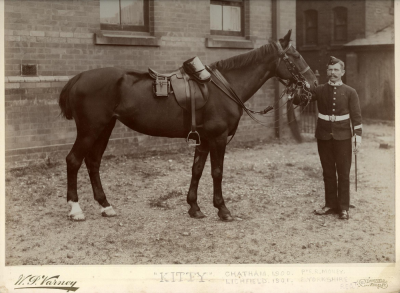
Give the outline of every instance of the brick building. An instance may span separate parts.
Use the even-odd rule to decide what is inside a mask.
[[[148,66],[160,72],[172,71],[181,66],[182,62],[196,55],[206,64],[248,51],[264,44],[272,37],[281,37],[290,29],[294,30],[291,38],[295,39],[295,1],[257,0],[233,0],[229,1],[199,0],[132,0],[135,10],[125,6],[130,1],[84,0],[4,0],[5,34],[5,95],[6,165],[21,165],[46,158],[63,158],[71,148],[76,136],[75,123],[59,118],[58,96],[62,88],[71,76],[86,70],[108,66],[146,71]],[[184,146],[184,140],[150,137],[131,131],[121,124],[116,124],[105,155],[178,148]],[[274,130],[275,117],[268,118],[272,126],[266,129],[243,116],[234,142],[273,138],[284,133],[284,129]],[[248,103],[251,108],[260,108],[272,104],[279,86],[272,80],[266,83]]]
[[[394,119],[394,0],[362,0],[358,1],[302,0],[297,0],[296,14],[297,40],[298,49],[312,69],[318,69],[321,75],[320,82],[326,82],[326,66],[329,56],[334,56],[343,60],[346,64],[346,73],[343,80],[356,89],[359,94],[363,117],[374,119]]]

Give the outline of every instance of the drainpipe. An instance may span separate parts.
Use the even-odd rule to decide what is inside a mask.
[[[281,139],[282,123],[282,111],[280,100],[280,85],[279,81],[275,78],[274,79],[274,86],[275,90],[274,103],[274,121],[275,138]],[[279,0],[271,0],[272,8],[271,6],[272,16],[272,39],[276,41],[278,41],[278,32],[280,31],[280,27],[278,15],[279,9]]]
[[[318,109],[317,102],[314,102],[315,116],[315,128],[317,123],[318,117]],[[314,73],[316,77],[318,84],[320,84],[320,74],[318,70],[315,70],[315,73]]]

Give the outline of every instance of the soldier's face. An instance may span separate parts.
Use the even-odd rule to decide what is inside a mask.
[[[346,71],[342,69],[340,64],[338,63],[337,63],[333,65],[328,65],[327,71],[327,75],[330,81],[335,82],[336,82],[340,81],[345,72]]]

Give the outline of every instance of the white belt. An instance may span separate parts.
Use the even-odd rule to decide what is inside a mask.
[[[326,121],[332,121],[330,122],[341,121],[346,120],[350,118],[349,114],[342,115],[338,116],[332,115],[326,115],[319,113],[318,114],[318,118],[319,118]]]

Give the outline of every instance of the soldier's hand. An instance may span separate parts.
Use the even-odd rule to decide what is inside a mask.
[[[356,153],[358,152],[361,146],[362,141],[362,137],[357,135],[354,135],[353,138],[353,143],[354,149],[353,147],[353,152]]]

